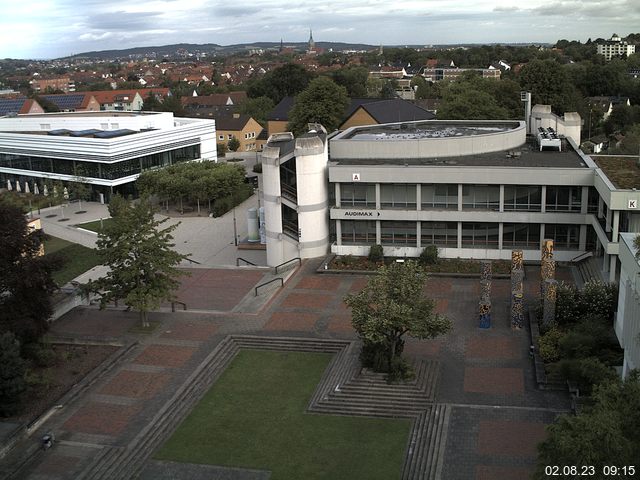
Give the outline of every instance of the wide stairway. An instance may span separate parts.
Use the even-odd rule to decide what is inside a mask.
[[[582,285],[583,285],[589,282],[604,281],[602,274],[601,267],[602,257],[593,257],[593,256],[583,260],[579,262],[574,266],[576,266],[582,280]]]

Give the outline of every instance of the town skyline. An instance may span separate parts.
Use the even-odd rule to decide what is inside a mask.
[[[187,2],[156,0],[142,4],[132,4],[118,0],[107,5],[93,0],[80,3],[75,0],[52,0],[35,6],[16,3],[6,6],[0,24],[0,58],[43,59],[59,58],[85,52],[183,43],[228,45],[267,41],[306,42],[312,28],[315,41],[393,45],[475,44],[496,43],[554,43],[560,39],[585,41],[589,38],[609,38],[614,32],[624,36],[634,31],[640,20],[640,5],[629,0],[618,0],[607,3],[606,8],[599,1],[559,1],[537,0],[522,8],[515,1],[492,2],[462,1],[444,4],[430,0],[415,1],[403,0],[391,4],[377,0],[363,2],[343,1],[329,1],[322,5],[306,0],[301,0],[283,9],[282,4],[271,0],[260,0],[249,9],[213,0],[191,0]]]

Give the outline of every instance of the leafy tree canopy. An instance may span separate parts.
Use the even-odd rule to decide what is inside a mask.
[[[157,309],[163,301],[174,300],[174,292],[179,285],[178,277],[186,273],[176,268],[179,263],[188,257],[175,251],[171,233],[178,225],[161,228],[168,219],[156,220],[150,203],[144,198],[134,204],[130,203],[118,196],[114,196],[109,206],[112,222],[107,223],[99,233],[97,245],[99,255],[109,270],[104,277],[86,284],[85,288],[99,296],[101,308],[113,301],[123,300],[126,305],[139,312],[143,326],[148,326],[147,312]]]
[[[288,128],[296,134],[306,133],[307,124],[313,122],[320,123],[330,132],[338,128],[344,116],[349,100],[345,87],[340,86],[327,77],[320,77],[311,81],[308,87],[296,97],[295,103],[289,115],[289,124]]]
[[[239,107],[239,112],[250,116],[264,127],[266,127],[267,121],[267,116],[272,109],[276,106],[272,99],[266,96],[262,96],[255,98],[250,98]]]
[[[251,98],[255,98],[265,96],[271,98],[275,105],[280,102],[285,96],[295,96],[306,88],[314,75],[302,66],[292,63],[288,63],[269,72],[260,79],[249,82],[247,89],[247,95]]]

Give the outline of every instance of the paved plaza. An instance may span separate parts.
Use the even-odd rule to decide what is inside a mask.
[[[137,315],[122,308],[111,308],[101,311],[93,307],[79,307],[55,322],[52,329],[52,337],[114,341],[123,345],[121,357],[80,395],[51,416],[25,444],[24,453],[34,446],[42,431],[54,431],[58,441],[51,450],[33,456],[17,478],[61,480],[93,477],[85,471],[94,458],[106,449],[121,450],[136,441],[175,393],[229,334],[247,334],[274,337],[297,337],[348,340],[356,339],[343,297],[362,288],[368,279],[362,275],[316,274],[320,260],[310,260],[292,274],[283,288],[267,294],[259,309],[249,312],[241,308],[253,294],[253,286],[263,280],[266,270],[224,268],[210,269],[194,268],[179,293],[189,306],[189,310],[173,312],[167,309],[151,314],[150,320],[159,326],[150,334],[136,333]],[[436,300],[437,309],[452,319],[455,329],[446,337],[425,341],[408,339],[404,352],[412,359],[436,361],[440,369],[435,387],[435,403],[446,405],[450,412],[440,479],[526,479],[535,465],[536,445],[545,435],[544,427],[559,413],[570,409],[565,395],[537,390],[530,354],[528,330],[512,331],[508,322],[509,279],[494,279],[492,293],[493,319],[491,329],[479,330],[476,312],[479,295],[479,279],[431,277],[424,292]],[[205,478],[238,479],[268,478],[267,472],[176,464],[148,459],[144,465],[145,478]],[[527,267],[525,283],[528,302],[532,300],[539,282],[536,268]],[[7,458],[1,466],[15,459],[15,454]]]

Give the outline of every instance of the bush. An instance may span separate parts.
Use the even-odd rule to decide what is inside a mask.
[[[617,375],[614,370],[603,363],[597,357],[588,357],[586,358],[580,358],[564,359],[552,366],[552,370],[560,374],[563,379],[576,383],[581,392],[587,395],[591,393],[594,386],[615,379]]]
[[[230,151],[235,152],[240,148],[240,142],[237,138],[233,137],[232,139],[228,141],[227,146]]]
[[[592,315],[601,317],[607,322],[613,319],[613,315],[617,308],[618,292],[617,285],[613,283],[593,282],[587,282],[581,293],[581,304],[583,315]]]
[[[438,259],[438,248],[434,245],[427,245],[422,251],[419,258],[419,263],[424,266],[427,265],[432,265],[437,263]]]
[[[217,143],[217,154],[218,158],[220,158],[225,157],[225,156],[227,152],[227,145],[224,143]]]
[[[44,368],[55,364],[57,360],[57,355],[50,345],[45,343],[31,343],[24,346],[23,352],[26,359],[31,360],[35,366]]]
[[[384,260],[384,256],[383,249],[382,245],[379,244],[371,245],[368,256],[369,261],[376,263],[383,262]]]
[[[561,282],[558,286],[557,290],[556,305],[556,321],[559,325],[563,326],[575,323],[580,319],[582,309],[580,299],[580,293],[575,286]]]
[[[253,164],[252,171],[255,173],[262,173],[262,163],[258,163],[254,165]]]
[[[604,349],[610,344],[609,337],[610,327],[602,323],[600,319],[596,317],[588,317],[578,323],[570,330],[565,334],[559,342],[559,349],[561,358],[585,358],[594,356],[598,356],[599,352]]]
[[[19,409],[21,404],[20,400],[26,388],[25,376],[26,366],[24,361],[20,355],[20,344],[13,333],[7,332],[0,336],[0,416],[8,416],[16,413]]]
[[[559,343],[565,334],[554,325],[543,335],[539,337],[538,346],[539,352],[544,362],[552,363],[560,359]]]

